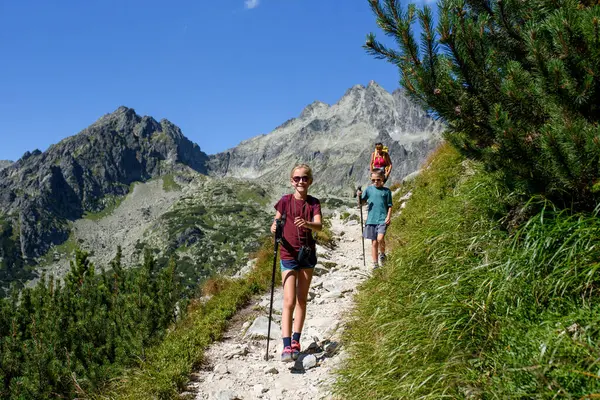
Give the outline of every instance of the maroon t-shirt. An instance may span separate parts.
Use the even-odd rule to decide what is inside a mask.
[[[321,215],[321,207],[318,199],[308,195],[306,201],[295,199],[292,194],[284,195],[273,207],[282,215],[286,213],[286,218],[283,230],[283,237],[280,248],[280,259],[285,260],[295,260],[301,245],[309,246],[314,253],[315,251],[315,242],[310,229],[302,227],[296,227],[293,220],[297,217],[302,217],[307,221],[312,222],[315,215]]]

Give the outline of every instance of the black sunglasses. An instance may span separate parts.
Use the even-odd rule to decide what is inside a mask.
[[[291,179],[296,183],[297,183],[301,181],[307,183],[309,181],[309,177],[307,176],[295,176]]]
[[[376,179],[371,179],[371,182],[375,183],[374,182],[382,181],[382,179],[378,178]]]

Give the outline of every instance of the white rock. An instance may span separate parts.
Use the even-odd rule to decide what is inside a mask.
[[[412,191],[409,191],[409,192],[400,198],[399,201],[405,201],[409,199],[412,195]]]
[[[317,364],[317,359],[314,355],[310,354],[297,360],[294,366],[294,369],[301,370],[307,370],[316,366]]]
[[[322,288],[323,286],[323,280],[321,277],[317,276],[314,276],[311,282],[311,288],[314,289]]]
[[[351,282],[336,280],[329,280],[323,283],[323,288],[327,290],[329,292],[338,292],[342,293],[349,292],[354,290],[354,286]]]
[[[229,371],[227,365],[223,364],[217,364],[214,368],[214,372],[217,374],[224,375],[229,373]]]
[[[225,356],[226,359],[230,359],[234,357],[235,356],[245,356],[249,351],[248,347],[244,345],[238,345],[228,353]]]
[[[269,321],[268,317],[262,316],[258,316],[254,321],[245,333],[244,338],[249,339],[267,339]],[[276,323],[271,323],[270,338],[273,339],[278,339],[280,336],[280,330]]]
[[[342,297],[342,293],[339,291],[333,291],[325,293],[321,296],[324,300],[328,300],[340,298]],[[265,336],[266,338],[266,335]]]
[[[226,390],[222,390],[213,392],[211,395],[211,399],[218,400],[241,400],[241,397],[233,390],[228,389]]]
[[[277,368],[273,366],[268,366],[264,368],[263,372],[266,374],[278,374],[279,372]]]
[[[257,384],[253,386],[253,391],[256,396],[261,395],[269,391],[269,389],[264,387],[265,386],[261,384]]]

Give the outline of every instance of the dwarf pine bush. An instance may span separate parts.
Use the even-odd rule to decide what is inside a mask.
[[[591,211],[600,199],[600,3],[588,0],[442,0],[437,3],[437,24],[430,6],[418,8],[413,4],[404,7],[399,0],[368,0],[380,28],[396,41],[396,48],[390,48],[370,34],[365,45],[368,53],[397,65],[401,76],[401,83],[411,97],[447,125],[446,138],[464,155],[483,162],[489,170],[499,171],[505,183],[530,195],[542,195],[552,200],[557,206]],[[415,35],[416,25],[420,26],[420,38]]]
[[[24,288],[20,294],[15,289],[10,299],[0,299],[0,398],[15,399],[28,399],[62,397],[83,397],[95,391],[124,369],[144,359],[148,348],[159,342],[168,326],[174,321],[176,304],[182,297],[176,277],[176,266],[174,262],[159,267],[148,252],[142,266],[126,270],[121,265],[120,250],[111,265],[110,271],[96,272],[86,253],[78,252],[63,283],[52,279],[42,279],[35,288]]]

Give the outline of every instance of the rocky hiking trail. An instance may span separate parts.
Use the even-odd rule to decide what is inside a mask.
[[[335,380],[334,371],[347,354],[340,337],[353,303],[353,294],[359,284],[370,276],[371,270],[369,259],[370,241],[365,242],[367,266],[363,266],[360,224],[354,219],[341,220],[339,212],[335,212],[331,219],[331,229],[337,239],[337,247],[332,250],[317,246],[318,261],[309,294],[306,319],[301,339],[302,354],[295,363],[282,363],[279,358],[282,350],[280,324],[282,304],[282,289],[276,285],[269,349],[270,356],[269,361],[265,361],[270,292],[256,298],[233,318],[221,342],[216,343],[207,349],[203,366],[191,376],[186,392],[182,396],[199,400],[267,399],[271,400],[318,399],[332,399],[331,385]],[[358,217],[359,209],[346,210]]]

